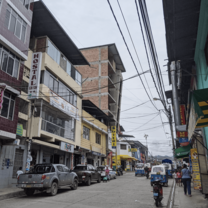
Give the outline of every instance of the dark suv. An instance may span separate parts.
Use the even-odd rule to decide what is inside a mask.
[[[73,172],[75,172],[77,174],[79,179],[79,183],[83,183],[89,186],[90,186],[92,181],[97,181],[99,184],[101,181],[101,175],[94,166],[93,166],[89,164],[90,165],[78,165],[74,168]]]

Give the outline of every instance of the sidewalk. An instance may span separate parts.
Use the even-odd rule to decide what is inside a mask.
[[[175,196],[174,207],[175,208],[189,208],[187,207],[194,208],[207,208],[208,206],[208,200],[206,199],[204,199],[204,195],[198,190],[194,190],[193,187],[193,182],[191,185],[192,197],[186,196],[184,194],[183,187],[180,187],[176,186]]]
[[[16,197],[25,195],[25,194],[23,190],[24,189],[14,188],[3,188],[5,189],[0,189],[0,201],[6,199]]]

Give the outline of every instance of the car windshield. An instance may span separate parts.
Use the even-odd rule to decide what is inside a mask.
[[[73,169],[76,170],[87,170],[87,166],[77,166]]]
[[[105,169],[105,167],[97,167],[97,170],[100,171],[104,171]]]
[[[35,165],[34,168],[31,168],[30,173],[35,173],[39,174],[40,172],[40,174],[52,172],[51,171],[52,166],[50,165]]]
[[[163,172],[163,168],[161,167],[154,167],[153,170],[153,172]]]
[[[141,168],[144,167],[144,164],[137,164],[136,166],[137,168]]]

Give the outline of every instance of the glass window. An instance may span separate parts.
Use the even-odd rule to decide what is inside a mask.
[[[25,4],[24,4],[26,9],[29,9],[30,1],[31,0],[25,0]]]
[[[7,8],[5,20],[5,25],[7,29],[8,27],[8,30],[12,32],[17,37],[24,42],[25,40],[26,33],[26,29],[27,25],[26,22],[24,22],[22,18],[19,16],[17,14],[12,8],[8,6]]]
[[[68,60],[67,63],[67,72],[71,77],[71,64]]]
[[[14,63],[14,59],[10,57],[9,57],[7,69],[7,73],[11,75],[12,77],[13,73]]]
[[[50,57],[55,61],[56,61],[58,65],[60,62],[60,52],[58,50],[48,38],[48,45],[47,52]]]
[[[76,72],[76,81],[80,86],[82,82],[82,77],[80,73],[77,71]]]
[[[89,140],[90,140],[90,129],[84,126],[83,127],[83,138]]]
[[[69,171],[68,167],[64,166],[64,168],[63,166],[64,172],[69,172]]]
[[[13,75],[16,79],[18,76],[19,66],[19,62],[16,58],[15,63]]]
[[[58,93],[58,81],[54,79],[54,83],[53,90],[55,93]]]
[[[123,150],[126,150],[126,144],[120,144],[120,148]]]
[[[60,172],[64,172],[63,167],[61,166],[57,166],[58,171]]]
[[[13,120],[14,109],[15,107],[15,99],[14,101],[15,97],[13,95],[8,92],[5,91],[4,93],[3,100],[3,107],[1,111],[1,116],[6,118],[10,120]]]
[[[2,70],[6,72],[7,70],[8,54],[4,51],[3,50],[2,57]]]
[[[97,144],[101,144],[101,135],[97,133],[96,134],[96,142]]]
[[[50,75],[49,82],[49,86],[48,87],[52,90],[53,90],[53,86],[54,78],[51,76]]]

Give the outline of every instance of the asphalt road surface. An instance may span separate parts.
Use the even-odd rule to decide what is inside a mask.
[[[152,188],[150,185],[150,180],[145,177],[135,177],[133,173],[127,173],[122,176],[117,176],[117,179],[112,180],[106,183],[101,182],[100,184],[94,183],[90,186],[80,185],[77,190],[74,191],[69,189],[60,190],[57,195],[53,197],[49,196],[45,193],[38,193],[31,197],[26,196],[4,200],[0,201],[0,208],[65,208],[105,208],[147,208],[156,207],[154,203]],[[164,187],[163,190],[164,194],[164,198],[162,201],[161,207],[165,207],[167,205],[168,195],[169,197],[172,181],[173,180],[169,180],[169,187]]]

